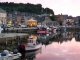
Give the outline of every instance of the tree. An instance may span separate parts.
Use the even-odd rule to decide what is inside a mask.
[[[54,16],[53,14],[51,17],[50,15],[50,19],[53,21],[55,21]]]
[[[7,12],[16,11],[24,12],[37,14],[41,14],[42,9],[44,14],[45,13],[46,13],[47,10],[47,14],[51,14],[49,13],[54,14],[53,10],[49,8],[43,8],[41,4],[38,4],[34,5],[36,4],[26,3],[28,4],[19,3],[9,2],[11,3],[5,2],[1,3],[0,4],[0,8],[1,8],[7,11]]]

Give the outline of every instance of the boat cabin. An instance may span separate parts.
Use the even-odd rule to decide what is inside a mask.
[[[33,38],[33,36],[30,36],[28,40],[28,41],[27,45],[32,46],[37,45],[37,39]]]

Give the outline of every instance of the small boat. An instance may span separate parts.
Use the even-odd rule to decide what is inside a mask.
[[[37,37],[35,36],[31,36],[33,35],[29,36],[28,41],[28,42],[25,46],[25,50],[26,52],[35,51],[41,48],[42,45],[40,45],[42,44],[37,41]]]
[[[21,53],[17,52],[15,55],[13,52],[9,52],[8,50],[4,50],[1,54],[0,52],[0,60],[6,60],[4,59],[8,60],[12,60],[20,58],[22,56]]]
[[[30,36],[29,37],[27,43],[22,43],[18,44],[19,48],[19,52],[22,52],[20,53],[25,52],[30,52],[35,51],[41,48],[42,44],[37,41],[37,37],[33,35],[32,35]]]
[[[49,33],[47,28],[42,27],[37,29],[37,34],[48,34]]]

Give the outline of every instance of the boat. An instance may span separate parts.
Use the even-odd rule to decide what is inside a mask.
[[[25,51],[28,52],[35,51],[41,48],[42,45],[40,45],[42,44],[37,41],[37,37],[35,36],[31,36],[33,35],[29,36],[28,41],[28,42],[25,46]]]
[[[37,34],[48,34],[49,32],[48,28],[46,27],[47,28],[43,27],[39,27],[41,28],[37,28]]]
[[[35,51],[41,48],[42,44],[37,41],[37,37],[33,35],[31,35],[30,37],[29,35],[28,41],[25,43],[19,44],[19,52],[28,52]]]
[[[0,54],[0,60],[6,60],[4,59],[8,60],[12,60],[20,58],[22,56],[21,53],[17,52],[15,55],[14,53],[7,50],[5,50],[1,53]]]

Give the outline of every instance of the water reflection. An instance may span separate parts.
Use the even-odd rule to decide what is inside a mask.
[[[41,54],[37,55],[37,60],[80,60],[79,55],[80,57],[80,52],[79,54],[80,50],[80,43],[75,41],[75,38],[74,38],[70,41],[65,42],[65,41],[61,44],[56,43],[58,42],[54,42],[50,45],[46,46],[46,49],[44,45],[42,48],[43,49],[42,52],[44,52],[40,55]]]
[[[78,31],[77,33],[76,31],[75,36],[76,41],[80,41],[80,33]]]
[[[29,52],[23,52],[22,55],[21,60],[32,60],[36,59],[36,55],[41,53],[41,49],[38,49],[40,50]]]
[[[9,40],[2,40],[4,41],[0,40],[0,52],[4,50],[5,49],[10,50],[8,51],[13,51],[13,49],[17,48],[17,44],[13,41]]]
[[[37,35],[38,37],[38,41],[45,45],[47,45],[51,43],[51,38],[53,38],[53,35],[48,35],[50,34],[46,35]]]
[[[69,32],[65,32],[67,33],[62,33],[55,35],[51,38],[51,42],[53,43],[49,44],[45,47],[45,45],[42,46],[42,51],[43,53],[36,56],[37,58],[35,59],[40,60],[80,60],[79,55],[80,57],[80,52],[79,54],[80,50],[80,41],[79,43],[80,39],[80,34],[79,33]],[[50,41],[49,39],[48,41]],[[59,43],[60,43],[60,44],[59,45]]]
[[[47,45],[53,43],[53,42],[57,42],[61,44],[63,41],[69,41],[67,40],[71,41],[72,37],[73,39],[74,33],[68,32],[64,33],[66,32],[63,33],[52,34],[46,35],[38,35],[38,41],[40,41],[42,43]]]
[[[79,55],[80,57],[80,52],[79,54],[80,50],[80,33],[78,32],[61,32],[63,33],[58,33],[54,34],[52,33],[47,35],[43,35],[39,34],[40,35],[34,34],[32,35],[36,35],[38,37],[38,41],[42,43],[43,45],[42,44],[42,49],[40,50],[35,51],[31,52],[22,53],[22,55],[21,60],[80,60]],[[0,40],[0,50],[2,50],[6,48],[12,50],[15,48],[17,48],[17,43],[19,42],[15,40],[11,40],[3,41],[5,40]],[[27,40],[23,39],[20,41],[24,42]],[[6,43],[7,41],[7,45]]]

